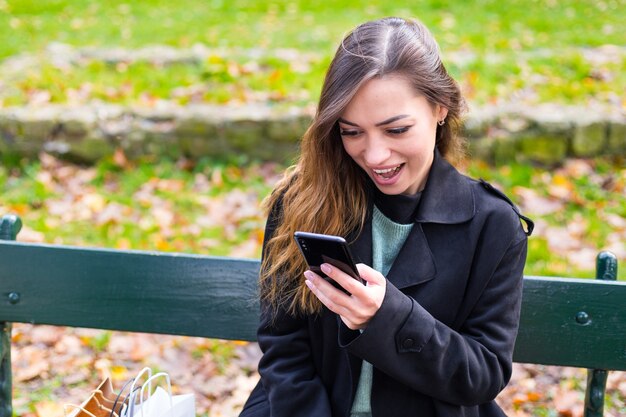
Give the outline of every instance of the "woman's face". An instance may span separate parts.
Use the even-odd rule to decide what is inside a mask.
[[[350,156],[367,174],[384,194],[414,194],[424,188],[434,156],[437,122],[444,119],[448,110],[438,105],[431,105],[425,97],[416,93],[407,79],[401,76],[397,75],[371,79],[362,86],[348,105],[338,121],[344,149]]]

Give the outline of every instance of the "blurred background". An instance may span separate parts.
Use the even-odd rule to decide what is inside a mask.
[[[469,107],[464,133],[470,140],[471,157],[460,168],[472,176],[483,177],[505,191],[538,226],[531,240],[526,275],[594,277],[595,255],[604,248],[613,251],[624,265],[626,255],[626,1],[539,0],[483,1],[411,1],[398,5],[384,1],[235,1],[0,0],[0,214],[17,213],[26,225],[17,240],[62,244],[259,257],[265,217],[259,205],[297,153],[297,143],[314,110],[324,73],[341,38],[358,23],[385,16],[417,17],[430,28],[440,45],[444,62],[463,90]],[[40,326],[14,325],[15,416],[61,415],[63,402],[77,401],[107,372],[119,383],[145,364],[167,369],[178,390],[196,392],[199,416],[235,415],[256,380],[256,346],[238,343]],[[519,366],[501,402],[511,416],[580,416],[585,374],[573,369]],[[626,415],[626,376],[618,371],[609,378],[606,416]],[[622,264],[618,279],[626,281],[626,268]]]

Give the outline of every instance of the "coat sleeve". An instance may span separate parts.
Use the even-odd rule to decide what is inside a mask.
[[[362,334],[357,335],[342,326],[340,333],[340,344],[347,347],[349,351],[373,364],[375,368],[417,391],[445,402],[467,406],[476,405],[493,400],[507,384],[511,374],[512,354],[518,326],[521,302],[522,280],[527,248],[527,238],[518,234],[515,240],[508,243],[496,263],[494,271],[480,294],[474,307],[457,332],[437,320],[417,302],[387,282],[387,291],[381,307]]]
[[[305,319],[296,319],[284,312],[279,312],[273,317],[267,313],[262,313],[262,319],[258,333],[258,339],[263,355],[259,363],[259,370],[262,384],[268,397],[272,417],[291,416],[331,416],[331,409],[327,392],[316,372],[311,354],[307,324]]]
[[[311,351],[310,336],[308,326],[308,319],[303,315],[295,317],[283,310],[276,311],[262,302],[261,309],[261,319],[257,334],[259,345],[263,353],[259,363],[259,371],[261,378],[261,382],[267,395],[272,417],[290,416],[331,416],[331,409],[327,392],[315,369]],[[269,238],[273,233],[278,217],[279,208],[274,208],[271,212],[267,222],[263,252],[265,257],[265,246]]]

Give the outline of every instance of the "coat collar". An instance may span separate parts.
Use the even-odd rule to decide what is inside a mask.
[[[440,155],[439,151],[435,150],[435,154],[433,162],[421,200],[415,216],[415,222],[426,223],[457,224],[470,220],[476,212],[474,195],[469,181],[462,175]]]

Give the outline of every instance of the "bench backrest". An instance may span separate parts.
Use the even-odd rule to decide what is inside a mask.
[[[251,341],[255,340],[258,320],[257,281],[259,260],[202,256],[173,253],[95,249],[0,241],[0,321],[29,323],[196,336]],[[534,277],[524,277],[522,313],[514,360],[520,362],[618,370],[626,370],[626,282],[583,279]]]
[[[16,216],[5,216],[0,221],[0,417],[11,417],[11,374],[10,323],[14,322],[207,337],[211,338],[255,341],[259,309],[257,293],[258,260],[203,256],[174,253],[113,250],[13,242],[22,224]],[[616,282],[617,260],[611,253],[603,252],[598,256],[597,280],[566,278],[524,277],[521,322],[513,358],[517,362],[589,368],[585,400],[585,417],[602,417],[607,370],[626,370],[626,282]]]

